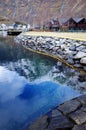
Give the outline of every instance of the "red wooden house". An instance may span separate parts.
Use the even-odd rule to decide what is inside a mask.
[[[80,30],[86,30],[86,19],[84,18],[73,18],[77,24],[77,29]]]
[[[64,31],[73,30],[86,30],[86,18],[68,18],[70,19],[66,18],[61,18],[57,19],[54,19],[46,23],[45,26],[48,30],[56,31],[60,30]]]
[[[47,30],[52,30],[52,25],[51,21],[44,23],[44,29]]]
[[[52,20],[52,30],[54,31],[58,31],[60,29],[60,25],[58,19],[54,19],[56,20]]]
[[[77,25],[76,21],[72,18],[68,19],[64,24],[63,22],[62,26],[66,26],[68,29],[69,30],[75,30]]]

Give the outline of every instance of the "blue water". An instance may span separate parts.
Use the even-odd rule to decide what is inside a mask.
[[[18,75],[16,72],[10,71],[5,68],[0,66],[0,130],[22,130],[23,127],[28,123],[28,124],[32,122],[35,119],[40,116],[47,112],[52,108],[61,103],[78,95],[79,95],[79,92],[74,90],[71,88],[66,86],[62,86],[59,84],[54,82],[48,81],[47,80],[43,82],[40,82],[40,79],[32,83],[30,83],[23,77]]]
[[[67,84],[67,81],[70,86],[71,86],[71,77],[73,80],[73,74],[74,76],[75,72],[71,71],[66,67],[62,65],[63,66],[57,66],[57,62],[54,60],[48,57],[43,56],[27,51],[19,45],[17,45],[14,41],[12,37],[7,37],[9,38],[0,38],[0,130],[22,130],[29,124],[42,115],[46,113],[53,108],[67,100],[75,97],[81,94],[80,93],[80,92],[71,88],[63,84]],[[58,72],[56,74],[55,70],[56,71]]]

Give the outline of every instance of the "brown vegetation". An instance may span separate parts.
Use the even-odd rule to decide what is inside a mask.
[[[43,24],[44,22],[53,18],[62,18],[79,17],[86,17],[86,0],[21,0],[23,1],[19,0],[0,0],[0,14],[3,16],[10,17],[8,18],[15,19],[21,21],[22,21],[32,24],[34,27],[34,25],[38,25],[38,26]]]

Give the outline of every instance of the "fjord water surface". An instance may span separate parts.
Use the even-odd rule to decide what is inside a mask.
[[[54,80],[54,78],[52,72],[53,69],[57,63],[56,61],[48,57],[47,57],[33,53],[24,49],[21,45],[14,43],[13,37],[8,37],[6,38],[0,38],[0,130],[21,130],[28,124],[29,124],[36,119],[47,112],[61,103],[67,100],[77,96],[80,94],[79,91],[72,89],[72,88],[62,84],[60,83],[64,81],[68,79],[64,79],[62,75],[59,80]],[[60,68],[61,73],[63,72],[63,68]],[[60,80],[61,82],[57,82]]]

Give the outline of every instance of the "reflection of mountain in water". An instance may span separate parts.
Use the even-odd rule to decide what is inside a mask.
[[[77,75],[80,73],[76,72],[75,74],[75,70],[74,70],[70,68],[69,68],[63,64],[59,62],[56,62],[55,65],[52,65],[51,63],[51,65],[47,62],[43,60],[44,61],[40,60],[38,61],[40,62],[34,61],[30,61],[32,60],[25,58],[27,59],[21,59],[15,62],[10,62],[1,64],[10,70],[12,71],[16,71],[18,73],[20,74],[18,75],[25,76],[27,80],[31,82],[37,80],[38,78],[39,80],[41,76],[43,81],[44,79],[45,81],[45,79],[58,82],[62,84],[68,84],[66,85],[71,86],[77,88],[77,87],[80,83]]]
[[[23,127],[28,123],[30,123],[38,117],[44,114],[57,105],[67,100],[75,97],[79,95],[79,92],[72,89],[72,88],[65,86],[64,87],[54,82],[48,81],[47,82],[47,78],[45,81],[42,81],[42,78],[34,82],[30,83],[23,77],[18,75],[16,72],[10,71],[5,68],[0,66],[0,130],[22,130]]]
[[[75,88],[81,88],[80,86],[83,86],[86,84],[86,82],[83,83],[83,85],[81,81],[80,83],[78,77],[79,73],[74,71],[75,70],[71,69],[64,65],[60,62],[58,62],[51,58],[28,51],[25,49],[19,44],[14,43],[13,37],[8,37],[6,38],[0,38],[0,65],[6,67],[10,70],[12,71],[16,71],[19,75],[24,76],[31,82],[35,80],[40,79],[41,76],[43,81],[44,79],[44,81],[49,79],[49,80],[53,81],[53,80],[62,84],[67,84],[65,85],[71,86]]]
[[[19,45],[14,43],[12,36],[11,38],[0,38],[0,130],[22,130],[23,126],[27,125],[27,123],[30,123],[37,118],[50,110],[57,105],[67,100],[79,95],[79,92],[76,91],[66,85],[63,86],[62,84],[68,84],[74,86],[79,85],[77,84],[78,80],[78,79],[74,77],[78,74],[76,72],[71,69],[70,69],[61,63],[56,61],[52,59],[51,58],[36,54],[26,50]],[[57,83],[60,82],[61,84]]]
[[[30,80],[30,81],[35,79],[39,77],[47,74],[51,68],[51,65],[46,64],[48,65],[45,64],[47,63],[43,63],[39,61],[39,62],[30,61],[29,59],[21,59],[16,62],[12,62],[4,63],[2,65],[8,68],[9,70],[14,71],[15,71],[21,75],[24,76],[29,80]]]

